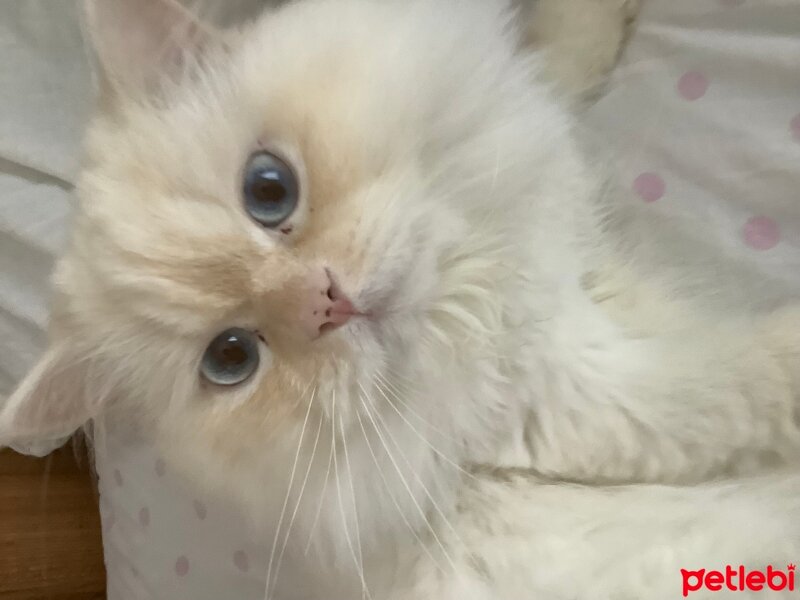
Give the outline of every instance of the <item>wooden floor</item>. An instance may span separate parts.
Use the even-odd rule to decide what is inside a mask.
[[[8,451],[0,451],[0,600],[100,600],[105,598],[105,578],[97,497],[84,451],[80,466],[72,446],[67,447],[45,459],[34,459],[20,456]]]

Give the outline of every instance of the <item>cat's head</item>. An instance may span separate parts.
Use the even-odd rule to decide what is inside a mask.
[[[90,129],[72,241],[56,272],[50,348],[0,414],[0,438],[56,437],[73,430],[114,402],[130,407],[203,459],[212,455],[230,465],[267,453],[268,444],[289,430],[294,437],[307,413],[352,428],[362,403],[383,380],[416,384],[425,400],[455,415],[461,407],[445,393],[450,387],[503,377],[503,337],[508,331],[506,283],[513,275],[519,229],[535,208],[536,198],[559,184],[555,163],[568,121],[535,83],[529,60],[519,56],[505,1],[303,0],[266,15],[243,30],[217,32],[170,0],[86,0],[89,31],[97,52],[102,92],[99,112]]]

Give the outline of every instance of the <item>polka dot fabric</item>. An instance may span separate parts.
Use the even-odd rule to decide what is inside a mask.
[[[226,502],[190,485],[143,439],[124,433],[107,423],[98,424],[96,435],[97,463],[101,496],[100,502],[108,580],[108,600],[215,600],[233,598],[237,600],[262,600],[266,567],[266,543],[255,538],[246,521]]]
[[[797,287],[800,257],[800,0],[646,0],[640,25],[606,95],[587,116],[593,135],[610,154],[625,191],[648,211],[677,218],[684,228],[726,254],[764,274]],[[110,600],[180,600],[262,600],[269,540],[254,539],[252,530],[232,506],[187,483],[148,443],[113,433],[99,423],[97,455]]]
[[[797,293],[800,287],[800,74],[800,0],[645,0],[641,21],[605,96],[589,111],[589,126],[597,142],[609,151],[618,175],[633,199],[646,205],[646,210],[678,221],[680,228],[726,257]]]

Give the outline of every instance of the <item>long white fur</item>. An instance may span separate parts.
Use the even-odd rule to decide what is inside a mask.
[[[553,63],[523,49],[514,14],[502,0],[301,0],[266,16],[241,32],[224,36],[184,22],[188,15],[166,0],[146,0],[148,13],[193,33],[191,45],[156,37],[134,11],[113,12],[124,0],[87,0],[108,88],[103,107],[90,132],[73,243],[58,272],[51,364],[84,366],[97,400],[87,404],[78,394],[60,394],[62,369],[37,368],[0,415],[0,439],[11,444],[60,435],[109,404],[155,429],[158,444],[200,482],[226,489],[244,506],[273,548],[267,593],[276,600],[390,598],[673,598],[683,562],[791,560],[797,545],[797,476],[746,477],[795,463],[800,444],[796,415],[798,339],[797,310],[791,307],[760,316],[715,311],[715,303],[690,297],[655,264],[642,264],[631,236],[618,233],[624,221],[617,192],[582,148]],[[211,389],[200,384],[197,362],[209,340],[231,325],[272,326],[292,307],[280,305],[267,315],[260,301],[321,260],[333,266],[358,303],[381,309],[377,323],[359,322],[310,346],[292,361],[271,343],[269,367],[235,391]],[[247,156],[264,139],[281,147],[311,179],[323,164],[334,173],[356,173],[340,195],[314,197],[327,216],[324,228],[303,213],[316,237],[290,248],[252,223],[242,210],[238,179]],[[595,0],[608,9],[614,32],[597,36],[597,56],[615,57],[633,2]],[[498,477],[473,465],[526,468],[587,484],[698,484],[694,487],[546,485],[534,476]],[[745,537],[733,515],[755,519],[765,505],[774,510]],[[152,52],[125,53],[132,29]],[[571,59],[565,88],[582,89],[574,76],[583,54]],[[654,536],[663,540],[664,556],[641,551]],[[707,483],[724,475],[738,478],[729,484]],[[586,68],[596,77],[595,54]]]
[[[684,597],[682,570],[726,571],[726,567],[766,571],[767,566],[785,572],[800,550],[800,527],[797,523],[800,479],[796,473],[784,473],[747,480],[687,487],[646,486],[588,487],[538,480],[527,473],[485,471],[478,480],[466,486],[455,520],[460,539],[448,545],[455,559],[454,570],[439,571],[429,560],[421,560],[412,567],[412,587],[388,594],[394,600],[433,598],[444,600],[526,600],[532,598],[559,600],[578,598],[675,600]],[[688,591],[688,598],[795,598],[797,592],[786,588],[781,592],[757,589],[730,591],[725,586],[719,591],[702,590]]]

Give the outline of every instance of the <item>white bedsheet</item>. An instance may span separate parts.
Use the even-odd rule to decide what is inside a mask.
[[[65,222],[70,210],[69,190],[78,166],[78,142],[88,109],[89,77],[74,9],[69,2],[41,0],[0,0],[0,94],[0,395],[8,393],[39,353],[44,342],[43,330],[47,317],[47,279],[54,257],[64,243]]]
[[[625,188],[653,211],[677,217],[688,234],[704,241],[712,252],[725,256],[787,294],[800,294],[800,0],[646,0],[643,18],[607,95],[591,111],[588,124],[611,157]],[[9,390],[41,350],[46,316],[46,277],[62,244],[70,206],[69,190],[78,164],[78,137],[88,112],[88,74],[72,0],[0,0],[0,213],[0,396]],[[243,522],[224,501],[205,496],[181,480],[147,445],[124,437],[110,436],[100,427],[98,458],[110,599],[168,598],[172,600],[258,599],[262,597],[266,541],[251,539]]]

